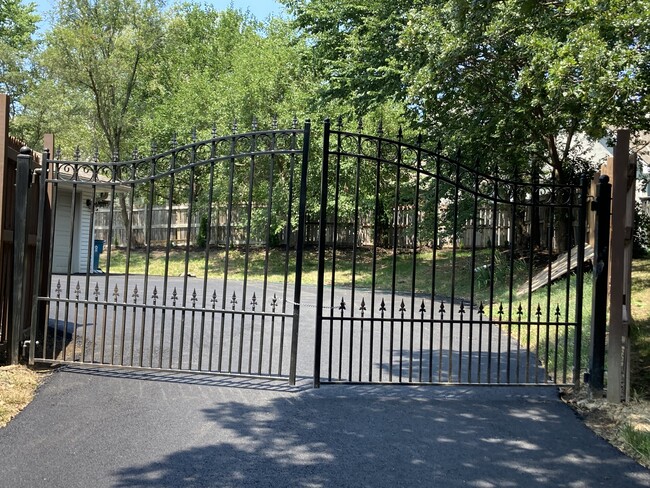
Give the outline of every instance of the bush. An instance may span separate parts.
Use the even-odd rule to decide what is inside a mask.
[[[633,238],[633,257],[636,258],[647,257],[650,253],[650,216],[646,213],[638,202],[636,202],[635,207],[634,221]]]
[[[196,241],[196,245],[200,248],[205,248],[207,243],[208,224],[208,220],[207,216],[202,216],[201,219]]]

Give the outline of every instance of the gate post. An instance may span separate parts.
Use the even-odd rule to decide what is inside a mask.
[[[597,200],[593,203],[597,214],[596,218],[595,247],[594,252],[595,260],[593,272],[594,278],[592,301],[591,336],[590,355],[589,382],[592,391],[602,393],[604,386],[605,352],[607,316],[609,245],[611,194],[611,186],[608,175],[604,175],[599,178],[597,189]]]
[[[31,149],[24,146],[17,157],[17,164],[15,186],[15,201],[13,247],[13,279],[11,353],[11,365],[19,364],[19,346],[25,317],[24,302],[26,278],[27,217],[28,190],[29,184],[31,161]]]

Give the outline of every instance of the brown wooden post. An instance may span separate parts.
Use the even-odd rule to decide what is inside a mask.
[[[625,239],[627,195],[627,179],[630,135],[629,130],[618,130],[615,144],[612,172],[612,224],[610,242],[610,313],[607,374],[607,400],[612,403],[620,403],[622,396],[622,360],[622,339],[624,334],[623,317],[623,311],[625,296],[624,283],[625,267]]]
[[[4,94],[0,94],[0,268],[2,267],[3,259],[6,259],[3,255],[4,247],[2,238],[3,231],[5,227],[5,218],[4,210],[6,167],[8,163],[8,156],[7,151],[8,137],[9,117],[10,99],[8,95]],[[10,341],[9,320],[4,314],[0,312],[0,344],[6,344]],[[9,300],[9,297],[0,296],[0,300]],[[6,305],[0,304],[3,310],[8,310]]]

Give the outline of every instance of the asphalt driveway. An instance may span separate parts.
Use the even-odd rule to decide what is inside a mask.
[[[490,486],[650,487],[650,472],[629,459],[589,431],[559,399],[554,388],[346,386],[330,385],[314,391],[305,377],[295,389],[281,382],[216,377],[182,373],[170,374],[73,367],[59,369],[44,383],[31,405],[0,432],[0,487],[76,487],[367,486]]]

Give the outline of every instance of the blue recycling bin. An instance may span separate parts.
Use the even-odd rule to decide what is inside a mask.
[[[95,239],[94,242],[93,266],[93,272],[96,273],[103,272],[99,268],[99,261],[100,255],[103,251],[105,240]]]

